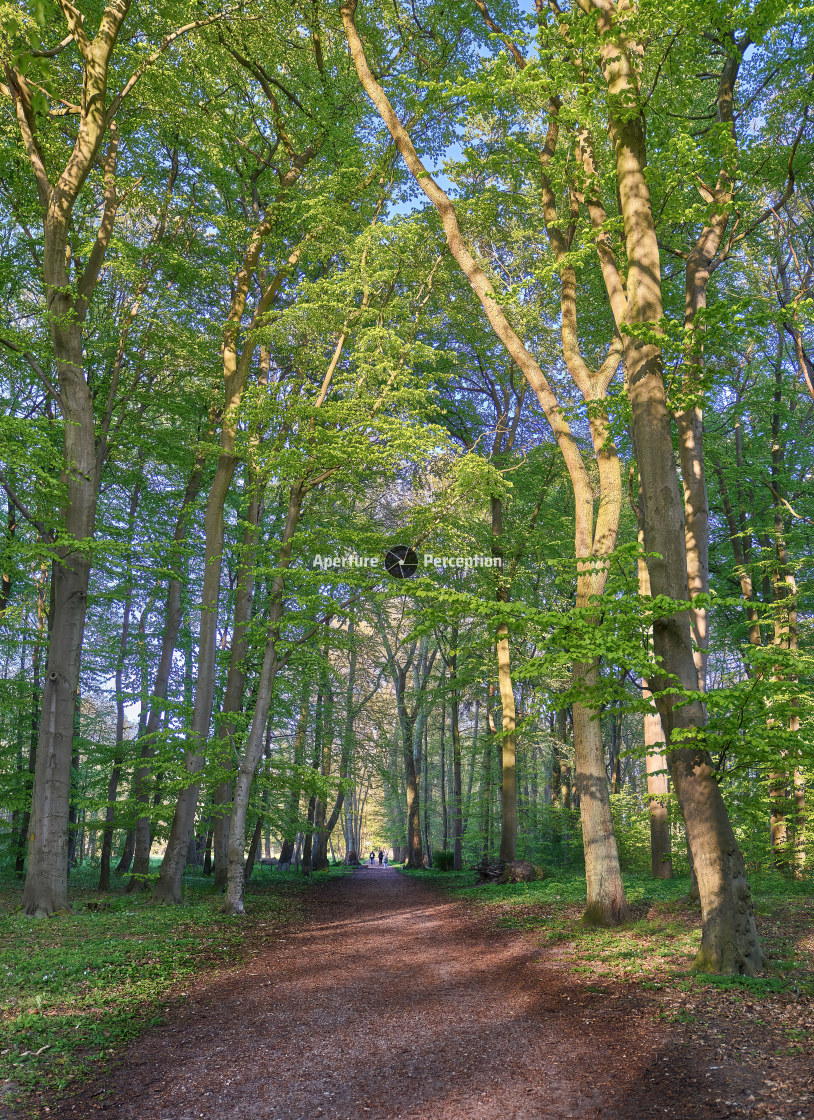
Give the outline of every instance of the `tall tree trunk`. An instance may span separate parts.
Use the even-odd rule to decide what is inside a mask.
[[[23,878],[25,858],[29,836],[31,812],[30,808],[33,788],[33,780],[36,768],[36,755],[39,736],[39,727],[41,715],[41,675],[42,655],[47,618],[45,603],[46,577],[46,569],[43,565],[41,572],[41,578],[37,583],[37,634],[32,653],[32,679],[30,699],[29,746],[28,759],[28,774],[26,806],[21,815],[15,862],[15,873],[19,878]]]
[[[616,842],[611,814],[600,722],[595,711],[576,701],[573,706],[573,721],[576,777],[585,850],[586,876],[590,876],[587,903],[584,919],[589,924],[616,925],[627,917],[628,912],[621,880]],[[574,677],[586,687],[595,688],[598,682],[598,663],[574,666]]]
[[[303,763],[308,709],[309,701],[308,697],[310,685],[306,677],[304,681],[300,709],[293,747],[293,774],[283,826],[284,830],[279,861],[280,866],[291,863],[296,837],[299,827],[299,820],[301,789],[299,770]]]
[[[453,768],[453,869],[459,871],[463,869],[462,844],[463,834],[463,824],[461,775],[461,749],[459,719],[459,698],[457,686],[457,643],[458,639],[457,628],[453,628],[453,646],[452,663],[450,671],[450,679],[452,687],[450,700],[452,728]]]
[[[214,872],[214,888],[220,890],[226,886],[229,824],[228,806],[232,795],[232,773],[234,769],[234,738],[236,727],[234,716],[242,711],[246,679],[246,655],[248,651],[248,628],[251,620],[258,532],[263,503],[258,480],[253,478],[251,496],[244,528],[236,590],[230,659],[226,688],[221,706],[221,715],[216,738],[216,754],[219,766],[231,775],[217,785],[213,794],[214,815],[213,830]]]
[[[225,913],[243,913],[243,871],[246,819],[251,785],[262,753],[264,733],[268,720],[275,679],[280,666],[277,651],[278,632],[284,609],[284,572],[290,566],[292,542],[299,520],[303,500],[308,488],[304,482],[298,482],[290,487],[288,507],[272,589],[267,638],[259,678],[254,711],[235,785],[230,829],[226,899],[224,905]]]
[[[559,765],[557,775],[557,797],[561,810],[561,825],[559,839],[562,852],[563,866],[568,865],[570,856],[570,812],[572,808],[571,783],[571,763],[567,753],[568,721],[568,713],[565,707],[557,710],[556,724],[557,730],[557,739],[562,745],[559,757]]]
[[[479,719],[480,699],[476,698],[474,704],[474,719],[472,743],[467,782],[467,791],[462,820],[462,836],[465,835],[471,811],[476,756],[477,752],[479,725]]]
[[[304,874],[310,874],[312,869],[312,856],[313,840],[314,820],[317,804],[317,798],[313,794],[309,799],[306,818],[306,828],[303,835],[302,856],[302,866]],[[317,767],[315,764],[314,768],[316,771]]]
[[[716,259],[729,223],[734,177],[737,173],[737,135],[735,129],[734,90],[743,56],[731,39],[719,80],[716,101],[718,123],[726,127],[732,141],[725,153],[715,187],[709,193],[707,201],[716,203],[686,261],[685,272],[685,329],[688,342],[688,353],[683,366],[683,393],[692,401],[676,413],[679,453],[684,495],[688,591],[691,599],[709,593],[709,514],[703,441],[703,328],[701,317],[707,305],[708,284],[713,271],[721,261]],[[706,692],[708,653],[708,620],[706,607],[693,606],[690,615],[699,691]]]
[[[576,506],[575,553],[577,560],[609,556],[614,549],[621,505],[621,488],[618,459],[607,424],[604,402],[610,381],[619,365],[622,344],[615,338],[599,371],[591,371],[580,355],[576,322],[576,272],[571,264],[563,264],[561,293],[563,353],[570,373],[587,403],[593,447],[600,478],[601,497],[595,531],[593,527],[594,504],[591,480],[561,404],[539,364],[517,334],[493,291],[492,283],[462,237],[454,204],[423,166],[409,136],[369,66],[354,21],[357,0],[345,0],[340,9],[346,36],[360,82],[384,121],[410,173],[438,211],[451,252],[481,304],[489,324],[539,399],[566,466],[574,489]],[[588,910],[595,920],[601,911],[605,922],[613,923],[625,915],[624,893],[615,844],[605,822],[609,814],[607,782],[595,783],[594,775],[604,768],[604,755],[596,757],[597,737],[591,736],[580,744],[579,758],[586,763],[585,786],[591,800],[582,818],[585,843]],[[501,852],[506,859],[516,850],[516,800],[513,725],[504,727],[506,761],[502,796],[505,800],[502,829]],[[546,226],[561,259],[571,246],[556,238],[560,223],[554,212]],[[505,685],[509,666],[507,645],[499,656],[504,667],[500,693],[508,699]],[[547,214],[553,199],[546,177],[544,152],[541,164]],[[589,719],[578,719],[579,732],[590,729]],[[592,562],[585,579],[596,589],[596,579],[591,579]],[[523,69],[527,63],[515,50],[514,58]],[[507,638],[507,634],[498,634],[499,642]],[[604,215],[597,222],[604,226]]]
[[[249,883],[260,845],[265,820],[268,813],[270,798],[270,792],[267,785],[263,790],[261,797],[261,805],[260,812],[253,831],[248,850],[243,874],[244,884]],[[270,757],[271,751],[271,718],[266,727],[264,754],[266,758]]]
[[[402,751],[406,788],[407,824],[407,866],[416,870],[423,866],[423,849],[420,824],[418,779],[416,770],[413,737],[415,728],[415,717],[407,713],[404,693],[406,689],[406,670],[398,670],[399,684],[396,690],[402,736]]]
[[[772,413],[771,480],[774,550],[772,589],[774,624],[773,645],[779,649],[796,652],[798,647],[797,626],[797,589],[795,576],[789,562],[782,492],[783,484],[782,471],[785,455],[781,415],[783,400],[783,335],[778,329],[778,342],[774,373],[775,382]],[[803,849],[795,842],[796,811],[804,802],[801,794],[800,773],[788,762],[787,752],[781,752],[773,771],[769,776],[771,808],[770,826],[773,860],[776,867],[784,871],[800,873],[794,861]],[[799,717],[795,710],[790,719],[790,730],[799,731]],[[779,677],[783,670],[777,669],[775,675]]]
[[[28,915],[46,915],[67,907],[68,831],[72,745],[91,563],[88,542],[94,537],[100,461],[104,454],[104,435],[97,450],[93,393],[85,377],[83,347],[84,321],[106,255],[119,202],[116,187],[117,133],[107,100],[108,68],[118,34],[129,8],[129,0],[105,8],[95,39],[89,42],[83,29],[73,37],[81,39],[83,64],[82,97],[73,149],[55,183],[50,180],[40,143],[30,87],[22,73],[6,69],[18,124],[36,184],[43,221],[42,267],[49,329],[58,376],[59,400],[63,420],[65,504],[52,569],[53,592],[49,642],[35,770],[23,910]],[[107,137],[111,138],[107,154],[101,158],[104,177],[104,207],[95,242],[80,276],[69,272],[69,261],[79,259],[69,251],[73,213],[78,197]]]
[[[78,741],[80,733],[80,700],[78,696],[75,714],[74,731],[74,747],[71,759],[71,791],[69,805],[68,823],[69,827],[67,861],[68,871],[76,865],[76,849],[77,841],[78,811],[77,800],[80,794],[79,788],[80,774],[80,756],[78,750]]]
[[[133,860],[135,845],[135,828],[125,830],[120,857],[115,869],[116,874],[125,874],[130,870]]]
[[[417,643],[413,642],[408,650],[403,665],[398,664],[394,648],[388,638],[385,620],[379,612],[380,633],[385,646],[396,699],[402,753],[406,810],[407,867],[417,870],[423,866],[423,845],[421,832],[418,769],[421,757],[421,743],[429,709],[423,695],[437,652],[437,648],[430,656],[426,639],[422,639],[418,658],[416,657]],[[407,696],[407,678],[412,667],[415,701],[408,707]]]
[[[319,733],[316,744],[315,762],[318,766],[321,777],[327,782],[331,775],[333,748],[334,726],[333,714],[334,710],[334,697],[327,669],[323,678],[322,695],[322,705],[318,707],[316,720]],[[310,866],[312,871],[323,870],[328,866],[327,836],[325,829],[327,814],[327,804],[325,796],[317,796],[313,812],[313,843],[310,855]],[[327,647],[325,652],[327,664]],[[325,843],[320,843],[321,837]]]
[[[133,489],[128,514],[128,522],[130,533],[130,545],[127,562],[127,578],[115,679],[117,715],[116,736],[113,764],[107,790],[107,799],[100,860],[100,873],[98,889],[101,893],[110,890],[110,866],[115,818],[115,803],[125,757],[124,737],[125,723],[124,700],[124,670],[128,644],[133,591],[132,568],[132,538],[135,517],[141,490],[141,479]],[[143,467],[143,455],[139,455],[139,467]]]
[[[47,915],[68,907],[67,889],[72,748],[91,561],[85,543],[94,536],[97,498],[95,431],[92,399],[82,369],[82,325],[70,325],[72,309],[62,307],[63,300],[55,294],[51,300],[52,337],[60,378],[65,420],[65,447],[67,503],[64,519],[64,538],[77,543],[59,546],[52,568],[53,603],[34,778],[26,880],[23,898],[23,911],[29,915]]]
[[[196,812],[205,747],[209,732],[214,694],[217,628],[217,611],[223,543],[224,505],[237,460],[232,451],[236,436],[236,405],[227,395],[226,417],[221,437],[221,453],[209,493],[204,520],[206,540],[203,565],[204,572],[201,602],[196,686],[189,740],[185,759],[186,783],[179,794],[157,883],[153,889],[152,898],[156,901],[180,904],[182,900],[181,883]]]
[[[204,853],[203,874],[207,877],[212,874],[212,848],[214,827],[211,823],[207,830],[204,849]]]
[[[237,463],[236,448],[240,407],[257,346],[252,330],[263,323],[279,292],[289,267],[299,259],[300,249],[292,253],[287,263],[267,285],[253,312],[247,340],[239,352],[239,340],[250,289],[266,239],[279,217],[278,208],[271,204],[265,217],[251,232],[249,244],[234,282],[221,351],[224,392],[219,458],[208,496],[204,520],[205,533],[204,568],[198,647],[197,679],[185,765],[187,782],[178,797],[159,877],[152,893],[153,901],[180,903],[185,850],[193,827],[211,722],[215,683],[218,604],[224,535],[224,506]],[[311,147],[301,156],[293,156],[275,202],[285,197],[318,148]],[[262,748],[264,720],[255,747],[258,753]],[[241,849],[241,891],[243,858]]]
[[[127,887],[128,892],[146,889],[152,839],[151,817],[149,813],[151,768],[150,760],[155,754],[155,742],[166,706],[166,700],[173,659],[183,616],[182,599],[182,581],[179,575],[172,574],[168,584],[160,653],[151,693],[147,697],[146,672],[143,685],[142,714],[140,722],[141,741],[140,758],[134,781],[133,797],[138,813],[135,830],[132,874]],[[206,454],[199,452],[196,456],[188,478],[169,550],[168,565],[173,574],[179,570],[182,547],[188,535],[190,516],[201,489]],[[139,627],[140,639],[144,643],[145,614]]]
[[[502,717],[501,730],[501,837],[499,858],[507,862],[516,859],[517,815],[516,782],[516,711],[511,672],[508,628],[504,622],[497,627],[496,644],[499,689],[501,700]],[[493,495],[490,500],[492,537],[491,544],[492,555],[503,563],[503,548],[501,543],[503,514],[502,499]],[[497,598],[499,602],[508,602],[508,583],[501,568],[498,575]]]
[[[482,861],[486,862],[490,859],[492,848],[492,808],[493,788],[492,753],[498,734],[493,711],[493,705],[495,689],[491,682],[488,687],[487,708],[488,731],[484,738],[481,774],[481,788],[480,793],[482,817]]]
[[[683,502],[677,478],[663,375],[661,347],[651,337],[643,338],[636,327],[652,329],[662,318],[659,252],[646,175],[646,147],[642,117],[619,113],[617,106],[639,104],[637,44],[619,37],[612,10],[596,0],[590,4],[596,16],[602,65],[609,93],[609,130],[616,156],[616,177],[625,235],[628,269],[627,290],[612,301],[617,322],[625,324],[625,367],[636,454],[640,471],[645,540],[652,595],[687,601],[688,591]],[[664,673],[653,682],[668,750],[668,764],[686,825],[701,896],[703,922],[702,941],[694,966],[703,971],[755,974],[765,964],[756,931],[744,861],[733,832],[704,739],[706,715],[700,698],[687,700],[687,693],[697,693],[698,679],[687,611],[654,619],[654,650]],[[674,738],[677,732],[685,733],[679,745]]]
[[[447,804],[446,777],[445,725],[446,721],[446,701],[445,696],[442,701],[439,729],[440,735],[440,795],[442,822],[442,850],[447,851],[449,840],[449,825]]]
[[[260,815],[257,820],[252,836],[246,858],[246,862],[244,872],[244,880],[247,884],[251,877],[261,839],[264,819],[264,815]]]
[[[646,763],[651,855],[651,873],[654,878],[673,879],[670,829],[666,801],[669,789],[666,759],[663,748],[663,736],[660,717],[654,703],[652,710],[644,715],[644,743],[646,752]],[[652,701],[650,690],[645,687],[642,693],[643,699]]]
[[[420,764],[423,770],[421,782],[421,787],[423,794],[423,827],[424,845],[426,866],[429,868],[433,867],[429,814],[429,780],[428,771],[429,767],[428,724],[425,720],[423,734],[418,741],[424,745],[419,747],[421,751]]]
[[[664,748],[664,738],[660,717],[647,681],[642,681],[642,696],[645,701],[650,701],[651,711],[644,714],[644,743],[646,754],[646,767],[650,825],[651,851],[651,873],[656,878],[672,879],[673,875],[669,822],[666,801],[669,790],[667,759]],[[646,597],[650,595],[650,582],[646,561],[640,557],[638,564],[639,595]],[[640,544],[643,544],[643,530],[640,529]],[[635,512],[640,513],[638,506]]]
[[[326,702],[325,688],[327,679],[326,667],[323,665],[315,706],[313,756],[312,754],[311,767],[315,774],[320,772],[323,759],[323,745],[325,733],[325,720],[324,709]],[[318,796],[313,792],[309,799],[306,817],[306,828],[303,841],[303,873],[310,874],[313,869],[313,847],[314,831],[318,810]],[[322,655],[327,663],[328,651],[327,644]]]
[[[347,785],[349,781],[354,742],[354,723],[357,710],[354,701],[354,694],[356,683],[356,671],[358,655],[355,640],[355,619],[351,616],[348,623],[347,632],[351,644],[347,679],[345,691],[345,714],[339,770],[339,786],[334,805],[330,814],[317,829],[316,844],[312,863],[315,870],[328,867],[328,845],[343,808]]]
[[[511,676],[508,631],[504,623],[498,627],[497,646],[498,678],[502,709],[501,738],[501,836],[499,858],[508,861],[516,859],[517,821],[516,771],[516,747],[515,730],[516,722],[514,694]]]

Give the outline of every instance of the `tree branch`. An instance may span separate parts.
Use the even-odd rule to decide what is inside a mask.
[[[808,116],[811,105],[807,104],[804,109],[802,121],[792,145],[788,160],[787,183],[782,195],[776,202],[766,207],[755,221],[739,235],[730,237],[725,248],[717,258],[712,262],[711,271],[715,270],[730,256],[734,246],[744,240],[769,218],[780,210],[788,202],[795,190],[796,176],[793,166],[793,162],[808,121]]]
[[[113,99],[106,115],[106,123],[110,123],[115,116],[123,101],[129,94],[150,66],[154,64],[167,48],[177,39],[190,31],[213,24],[227,18],[238,9],[233,8],[226,12],[219,13],[204,19],[191,22],[166,35],[159,46],[147,57],[131,76],[120,91]]]
[[[69,28],[69,39],[75,42],[84,60],[89,63],[92,58],[92,52],[91,43],[88,39],[83,29],[84,15],[68,0],[57,0]]]
[[[77,284],[76,312],[79,319],[84,319],[87,309],[88,302],[95,288],[107,251],[112,233],[119,201],[116,185],[116,168],[118,141],[118,130],[114,121],[109,124],[111,135],[110,147],[103,163],[105,188],[103,216],[97,231],[97,235],[86,266]]]
[[[54,398],[63,412],[62,401],[59,391],[53,384],[36,358],[30,351],[24,350],[13,342],[4,338],[0,337],[0,345],[3,345],[13,352],[24,358],[44,387]]]
[[[0,469],[0,484],[10,500],[24,518],[37,529],[43,539],[52,542],[54,537],[51,532],[44,523],[33,515],[19,498],[7,479],[4,472]]]

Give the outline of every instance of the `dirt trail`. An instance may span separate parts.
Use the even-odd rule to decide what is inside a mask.
[[[604,1117],[622,1120],[713,1118],[747,1114],[730,1103],[734,1091],[694,1047],[679,1045],[656,1019],[652,1002],[630,987],[591,992],[592,978],[576,979],[554,949],[541,949],[531,936],[494,930],[468,906],[394,870],[364,867],[349,878],[318,885],[308,895],[306,921],[295,930],[281,931],[259,953],[228,974],[202,977],[188,988],[190,999],[171,1013],[166,1023],[147,1034],[114,1072],[50,1112],[79,1120],[104,1114],[117,1120],[345,1120],[454,1120],[566,1120]]]

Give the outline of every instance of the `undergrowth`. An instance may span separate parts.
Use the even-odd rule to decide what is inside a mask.
[[[459,896],[487,910],[499,927],[526,931],[538,937],[543,944],[567,944],[566,963],[575,974],[637,983],[651,991],[700,989],[742,991],[757,996],[784,992],[814,996],[814,903],[811,877],[799,882],[773,874],[753,875],[750,880],[757,923],[769,967],[760,977],[723,977],[692,973],[691,967],[701,941],[701,906],[689,902],[689,877],[661,881],[642,874],[623,874],[626,896],[633,916],[623,927],[597,930],[580,922],[585,908],[586,886],[583,874],[558,872],[539,882],[519,884],[476,884],[476,872],[447,873],[424,869],[406,874],[452,888]]]
[[[0,1100],[24,1110],[34,1094],[65,1090],[110,1061],[110,1057],[160,1020],[168,1000],[185,998],[184,986],[195,974],[224,967],[237,959],[246,938],[258,930],[277,927],[297,917],[307,880],[295,875],[257,868],[247,889],[246,916],[237,920],[218,913],[222,897],[213,893],[210,879],[195,874],[185,878],[183,907],[151,906],[146,895],[123,895],[125,880],[114,880],[114,893],[102,897],[94,889],[99,870],[91,865],[71,873],[70,898],[73,911],[46,919],[29,919],[20,910],[21,883],[13,878],[0,879]],[[313,876],[317,882],[343,871],[334,869]]]

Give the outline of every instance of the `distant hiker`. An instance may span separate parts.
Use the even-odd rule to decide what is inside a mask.
[[[383,863],[383,861],[384,855],[383,850],[380,849],[378,853],[378,859],[380,867]]]
[[[370,866],[374,866],[374,858],[375,858],[373,850],[371,850],[369,858],[370,862]]]
[[[386,868],[388,865],[388,856],[386,852],[384,854],[383,860],[383,864]]]

